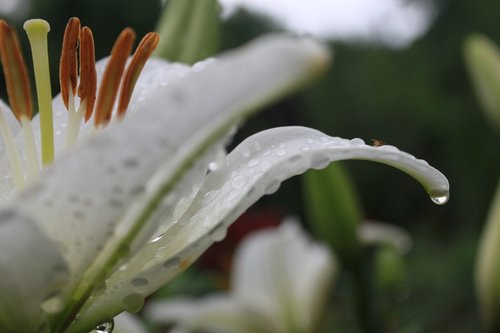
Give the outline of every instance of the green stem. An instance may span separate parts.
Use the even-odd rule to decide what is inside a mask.
[[[373,302],[373,295],[370,282],[370,267],[366,266],[366,262],[360,261],[361,264],[348,269],[353,289],[356,312],[361,331],[365,333],[379,333],[381,330],[375,318]]]

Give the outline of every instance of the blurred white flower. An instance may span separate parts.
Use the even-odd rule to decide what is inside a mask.
[[[256,332],[281,333],[295,332],[300,333],[315,332],[333,281],[337,268],[334,258],[327,247],[312,241],[295,221],[286,221],[278,228],[256,232],[243,241],[235,256],[235,264],[232,274],[232,290],[227,294],[219,294],[196,300],[183,299],[154,302],[146,310],[146,316],[158,322],[169,323],[176,322],[179,332],[192,332],[196,331],[230,333]]]

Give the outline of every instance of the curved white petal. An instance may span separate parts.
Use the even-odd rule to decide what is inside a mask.
[[[177,323],[176,327],[182,332],[191,332],[198,331],[218,333],[278,333],[274,328],[274,318],[269,314],[264,313],[258,308],[252,308],[233,297],[225,295],[212,295],[201,299],[172,299],[167,301],[155,302],[149,304],[145,311],[146,317],[158,323],[164,323],[168,324]]]
[[[222,136],[237,122],[263,104],[297,87],[324,70],[329,55],[323,47],[312,40],[277,36],[264,38],[241,49],[223,56],[211,66],[199,71],[194,71],[174,84],[156,89],[148,98],[141,101],[141,110],[78,146],[45,170],[35,182],[9,205],[12,210],[21,211],[39,227],[45,235],[53,241],[70,265],[71,282],[63,291],[71,294],[70,304],[53,322],[58,322],[64,317],[73,315],[94,288],[98,288],[119,261],[134,253],[136,247],[149,238],[149,234],[143,233],[154,211],[173,188],[180,177],[198,159],[200,155]],[[74,332],[85,331],[95,323],[114,315],[127,306],[120,304],[118,311],[114,307],[98,314],[94,321],[86,321],[83,313]],[[13,256],[12,249],[0,243],[0,252]],[[30,253],[30,260],[34,262],[40,260],[38,253]],[[12,267],[5,265],[0,270],[8,273]],[[6,237],[18,238],[16,234],[7,234]],[[164,112],[172,108],[176,112]]]
[[[44,319],[43,309],[49,313],[60,310],[63,300],[63,296],[59,290],[66,284],[69,277],[69,268],[57,248],[39,229],[33,222],[30,217],[25,215],[19,210],[3,209],[0,213],[0,246],[8,251],[0,251],[0,265],[1,269],[0,286],[0,332],[4,333],[31,332],[43,331]],[[35,253],[37,260],[32,260]]]
[[[309,168],[320,168],[335,160],[350,159],[365,159],[387,164],[405,171],[421,182],[428,192],[445,196],[448,192],[448,181],[440,172],[430,166],[425,162],[392,147],[383,149],[361,144],[358,139],[350,140],[329,137],[316,130],[300,127],[283,127],[261,132],[247,139],[228,155],[225,167],[208,175],[206,180],[193,203],[183,216],[165,232],[164,236],[145,245],[123,270],[118,271],[109,278],[106,290],[103,294],[96,295],[96,299],[86,315],[98,318],[103,311],[111,309],[118,310],[121,306],[120,301],[132,293],[145,296],[150,294],[190,263],[213,242],[224,238],[227,226],[251,205],[263,195],[274,192],[282,181],[294,175],[302,173]],[[139,293],[130,290],[136,280],[148,282]]]
[[[235,267],[232,275],[233,293],[240,302],[259,309],[264,313],[270,313],[282,332],[312,332],[330,289],[335,268],[333,258],[326,247],[312,242],[301,229],[295,221],[286,221],[277,229],[271,231],[267,230],[254,234],[242,243],[235,258]]]

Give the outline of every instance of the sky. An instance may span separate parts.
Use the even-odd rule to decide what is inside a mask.
[[[239,6],[267,15],[286,28],[293,31],[310,34],[323,38],[347,40],[353,39],[374,42],[379,42],[391,47],[400,48],[408,45],[427,31],[434,18],[433,9],[421,1],[393,0],[219,0],[223,7],[223,14],[226,18]]]

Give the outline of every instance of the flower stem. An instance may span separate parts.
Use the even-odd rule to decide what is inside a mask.
[[[372,292],[370,282],[370,274],[371,267],[366,267],[367,262],[360,261],[360,265],[358,265],[349,270],[351,283],[353,288],[356,313],[360,327],[361,332],[366,333],[378,333],[382,331],[375,319]]]
[[[50,26],[45,20],[37,19],[33,19],[25,22],[24,27],[29,38],[32,54],[38,102],[40,117],[41,140],[42,162],[43,165],[49,165],[54,159],[54,146],[53,131],[52,108],[52,97],[50,79],[48,56],[47,34],[50,30]]]

